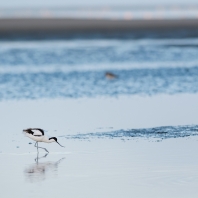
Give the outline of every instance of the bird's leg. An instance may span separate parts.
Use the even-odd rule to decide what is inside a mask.
[[[48,154],[47,152],[44,156],[40,157],[39,158],[39,153],[37,153],[37,158],[36,156],[35,160],[38,165],[38,160],[42,158],[46,158]]]
[[[38,141],[37,143],[36,141],[34,146],[37,147],[37,153],[39,153],[38,149]],[[36,146],[36,145],[37,145],[37,146]]]
[[[37,151],[37,158],[36,156],[35,160],[38,165],[38,158],[39,160],[38,155],[39,153]]]
[[[38,147],[38,141],[37,144],[37,148],[41,148],[45,150],[45,151],[49,153],[49,152],[46,148],[40,147]]]
[[[43,157],[40,158],[46,158],[48,154],[47,152]]]
[[[47,152],[49,153],[49,152],[46,148],[40,147],[38,147],[38,142],[36,142],[35,145],[35,147],[37,147],[37,153],[38,151],[39,153],[38,148],[42,148],[43,149]],[[36,145],[37,143],[37,146]]]

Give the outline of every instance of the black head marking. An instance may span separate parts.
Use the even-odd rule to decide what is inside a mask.
[[[49,140],[54,139],[56,143],[57,142],[61,147],[65,147],[63,146],[58,142],[56,137],[52,137],[50,138],[49,139]]]

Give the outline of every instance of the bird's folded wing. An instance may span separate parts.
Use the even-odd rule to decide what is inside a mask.
[[[34,129],[30,130],[32,131],[34,136],[42,136],[43,134],[40,130]]]

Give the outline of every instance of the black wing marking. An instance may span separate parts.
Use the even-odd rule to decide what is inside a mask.
[[[37,137],[41,136],[44,136],[44,130],[39,128],[30,128],[23,130],[23,131],[30,134],[34,136],[39,136]]]
[[[40,131],[43,136],[44,136],[44,130],[39,128],[31,128],[31,130],[36,130]]]

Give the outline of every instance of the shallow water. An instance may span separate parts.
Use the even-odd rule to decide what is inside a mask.
[[[38,161],[36,152],[27,153],[22,155],[16,153],[6,154],[0,154],[1,164],[0,172],[3,178],[0,182],[2,188],[1,192],[4,197],[28,197],[61,197],[66,196],[80,198],[85,196],[89,198],[94,197],[100,198],[106,196],[120,198],[123,194],[128,198],[132,196],[139,197],[160,197],[164,198],[171,197],[171,198],[178,197],[187,198],[190,192],[190,197],[197,197],[197,184],[198,180],[197,169],[198,162],[197,153],[193,151],[197,149],[197,138],[192,138],[188,139],[184,138],[171,139],[160,142],[150,142],[147,140],[133,140],[125,142],[118,140],[95,140],[91,142],[69,140],[65,140],[67,153],[61,152],[52,152],[58,149],[55,144],[52,149],[52,146],[48,156],[41,152]],[[26,150],[34,150],[33,145],[24,144]],[[9,186],[9,191],[6,187]]]
[[[155,36],[149,39],[150,33],[147,33],[147,36],[139,38],[134,37],[135,33],[124,33],[112,38],[104,35],[97,36],[92,35],[90,39],[84,35],[77,37],[62,39],[58,38],[50,39],[46,37],[46,40],[29,39],[25,40],[23,38],[11,40],[0,40],[0,101],[48,100],[54,100],[65,106],[69,99],[75,100],[79,99],[86,98],[87,102],[82,102],[81,106],[76,102],[70,102],[71,108],[68,114],[63,112],[58,105],[57,116],[67,116],[73,124],[76,118],[70,119],[73,110],[77,118],[82,114],[76,107],[83,109],[84,112],[91,109],[95,112],[99,112],[99,105],[105,109],[97,115],[95,120],[90,117],[90,113],[83,115],[85,119],[89,119],[93,122],[88,124],[90,128],[86,124],[76,128],[70,125],[70,127],[73,131],[72,134],[59,134],[72,138],[78,138],[80,139],[98,137],[116,137],[127,138],[139,136],[161,138],[184,137],[190,135],[196,135],[197,128],[196,115],[195,111],[196,107],[196,97],[198,90],[198,58],[197,54],[198,36],[196,33],[192,36],[192,32],[188,29],[188,34],[181,39],[183,32],[178,32],[178,38],[174,37]],[[106,72],[111,72],[117,76],[113,79],[109,79],[105,75]],[[111,99],[116,99],[116,103],[119,107],[119,113],[115,112],[117,105],[111,106]],[[104,112],[107,116],[107,121],[111,116],[113,121],[106,123],[102,119]],[[110,127],[107,131],[103,130],[101,134],[96,133],[98,128]],[[183,115],[187,114],[188,118],[180,119],[181,115],[177,116],[180,111]],[[163,113],[170,108],[175,109],[175,113],[169,112]],[[66,131],[64,122],[60,129]],[[79,129],[83,134],[72,136],[74,133],[78,134]],[[40,106],[39,108],[45,110],[49,107]],[[177,96],[170,98],[166,98],[166,95]],[[120,122],[119,119],[123,119],[129,122]],[[29,108],[25,102],[24,105],[25,109]],[[101,123],[94,121],[100,118]],[[33,116],[32,120],[36,120],[33,112]],[[153,119],[147,117],[152,114]],[[67,101],[62,103],[59,99]],[[56,106],[55,102],[50,105]],[[90,102],[92,97],[94,103]],[[162,130],[162,134],[157,132]],[[140,98],[149,98],[144,100]],[[165,116],[160,120],[164,114]],[[193,111],[192,115],[189,114]]]
[[[114,97],[121,95],[145,95],[166,94],[189,93],[198,93],[198,65],[197,48],[198,42],[197,38],[171,39],[150,39],[146,38],[138,39],[101,39],[85,39],[37,41],[0,41],[0,100],[25,99],[56,98],[70,98],[93,97],[103,96]],[[113,73],[118,77],[112,80],[105,78],[105,72],[108,71]]]
[[[97,39],[77,38],[61,40],[26,40],[0,41],[0,110],[1,130],[0,158],[2,163],[0,173],[4,179],[0,181],[2,188],[1,194],[5,197],[89,197],[110,197],[119,198],[123,196],[128,197],[160,197],[164,198],[171,197],[198,197],[197,185],[198,181],[197,170],[198,163],[197,158],[198,112],[198,60],[197,53],[198,37],[178,39],[152,38],[153,39],[143,38],[136,39],[132,37],[125,39],[117,37],[116,39],[99,38]],[[34,143],[29,139],[22,136],[22,129],[29,127],[39,127],[44,129],[47,136],[52,137],[56,136],[65,149],[54,143],[50,144],[39,143],[39,146],[46,147],[50,152],[48,156],[42,151],[37,155]],[[107,71],[111,72],[118,77],[110,80],[104,76]]]

